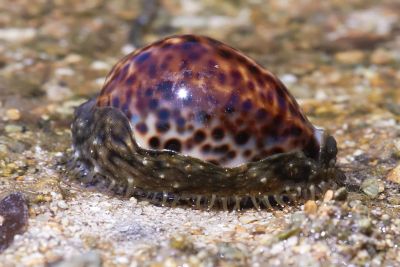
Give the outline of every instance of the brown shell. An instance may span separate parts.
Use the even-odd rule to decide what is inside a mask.
[[[104,86],[97,100],[97,107],[111,106],[119,109],[130,119],[136,142],[144,149],[169,149],[219,165],[231,167],[252,161],[256,161],[273,154],[298,150],[304,151],[307,156],[318,159],[320,145],[315,135],[315,128],[302,113],[295,99],[277,77],[237,50],[210,38],[191,35],[183,35],[166,38],[128,55],[116,64],[108,76]]]

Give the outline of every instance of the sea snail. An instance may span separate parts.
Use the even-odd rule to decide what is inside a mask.
[[[151,44],[124,57],[111,70],[99,95],[78,107],[72,124],[73,154],[69,169],[71,175],[85,185],[95,185],[120,195],[152,197],[164,205],[186,201],[197,207],[218,207],[239,209],[249,202],[257,209],[293,201],[297,202],[320,195],[325,190],[342,182],[345,175],[335,166],[337,150],[335,139],[319,128],[313,126],[303,114],[296,101],[277,77],[237,50],[211,38],[193,35],[182,35],[169,37]]]

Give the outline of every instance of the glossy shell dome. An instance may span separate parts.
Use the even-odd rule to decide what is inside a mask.
[[[307,119],[302,113],[296,101],[277,77],[237,50],[210,38],[190,35],[181,35],[164,39],[128,55],[117,64],[108,75],[104,86],[97,100],[97,107],[111,106],[122,111],[130,120],[135,139],[139,146],[146,149],[171,150],[225,167],[234,167],[248,162],[257,161],[273,154],[298,150],[303,152],[310,158],[318,159],[319,155],[321,134]]]

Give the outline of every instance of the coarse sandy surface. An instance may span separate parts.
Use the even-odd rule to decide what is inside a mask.
[[[0,266],[400,266],[400,24],[400,4],[396,1],[341,0],[321,1],[219,1],[115,1],[95,0],[83,1],[1,0],[0,5],[0,199],[13,192],[21,192],[27,201],[29,217],[26,227],[0,255]],[[326,194],[324,198],[301,206],[291,206],[271,211],[250,209],[239,212],[197,210],[186,206],[174,208],[156,206],[147,201],[114,197],[67,183],[59,170],[64,157],[70,152],[71,140],[69,127],[74,108],[99,91],[109,70],[124,54],[169,34],[196,33],[211,36],[243,51],[273,72],[286,84],[313,123],[329,130],[339,143],[338,165],[347,173],[346,189],[335,195]],[[6,227],[5,222],[0,215],[0,227]]]

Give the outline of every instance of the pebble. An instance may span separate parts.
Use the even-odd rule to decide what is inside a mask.
[[[368,265],[365,263],[369,262],[370,257],[368,253],[368,251],[364,250],[359,250],[355,258],[354,259],[355,262],[359,265]]]
[[[390,204],[395,205],[400,205],[400,198],[396,196],[389,196],[387,199]]]
[[[82,59],[82,58],[83,57],[78,54],[69,54],[71,55],[67,55],[64,59],[65,62],[71,64],[79,63]]]
[[[130,196],[129,201],[133,206],[136,206],[138,202],[137,198],[133,197],[131,197]]]
[[[297,227],[294,227],[294,228],[287,230],[277,235],[277,238],[280,240],[285,240],[293,236],[294,236],[298,235],[301,231],[301,228]]]
[[[28,222],[28,207],[26,203],[24,196],[20,193],[12,193],[3,198],[0,202],[0,217],[2,218],[2,222],[0,225],[0,252],[7,248],[11,244],[13,240],[15,235],[20,234],[24,231]]]
[[[68,205],[64,200],[61,200],[57,202],[57,206],[61,209],[68,209],[69,206]]]
[[[8,120],[15,121],[19,120],[21,118],[21,114],[19,110],[17,109],[14,108],[6,110],[6,116]]]
[[[339,189],[335,191],[334,196],[333,196],[335,200],[342,201],[346,200],[347,198],[348,193],[346,188],[344,187],[343,187],[339,188]]]
[[[57,68],[54,72],[55,75],[60,77],[63,76],[74,76],[75,72],[72,68],[68,68],[65,67],[61,68]]]
[[[361,189],[365,194],[374,199],[375,198],[377,197],[380,192],[380,186],[381,186],[378,180],[378,179],[373,178],[369,178],[365,180],[364,180],[361,185]]]
[[[7,124],[5,127],[5,132],[8,133],[15,133],[22,132],[23,130],[23,126],[14,124]]]
[[[182,235],[174,235],[176,236],[172,236],[170,240],[170,246],[175,249],[183,251],[188,251],[193,250],[193,243],[186,237]]]
[[[222,243],[218,245],[218,254],[221,256],[219,257],[229,261],[235,261],[240,262],[245,260],[246,256],[244,252],[240,249],[236,247],[235,248],[232,244],[226,243]]]
[[[4,158],[9,152],[8,147],[4,144],[0,144],[0,159]]]
[[[308,200],[305,204],[304,207],[304,211],[305,213],[310,215],[312,214],[316,214],[316,213],[318,209],[316,202],[312,200]]]
[[[50,266],[57,267],[98,267],[102,266],[102,261],[100,256],[98,252],[92,251],[87,252],[81,255],[69,258],[69,259],[54,263]]]
[[[298,78],[295,75],[291,74],[283,74],[280,78],[283,83],[288,86],[293,85],[294,85],[298,82]]]
[[[247,224],[258,221],[258,218],[257,218],[253,216],[249,216],[245,215],[246,216],[241,216],[239,219],[240,222],[244,224]]]
[[[381,220],[384,222],[388,222],[392,219],[391,218],[388,214],[384,214],[381,216]]]
[[[297,211],[299,212],[294,212],[291,216],[291,221],[294,225],[299,226],[306,220],[306,216],[303,212]]]
[[[397,166],[389,172],[389,173],[386,178],[387,180],[395,183],[400,184],[400,165]]]
[[[73,95],[71,90],[69,87],[58,84],[56,81],[51,81],[43,85],[43,87],[46,91],[48,99],[52,101],[60,101],[65,100],[69,98]]]
[[[327,190],[324,195],[323,200],[323,202],[328,202],[332,200],[334,195],[334,194],[333,190]]]
[[[105,63],[107,62],[99,61],[95,61],[89,66],[94,70],[109,70],[110,68],[109,64]]]
[[[0,29],[0,40],[4,40],[10,42],[23,42],[31,40],[35,38],[37,33],[37,30],[33,28],[7,28],[5,29]]]
[[[354,64],[361,64],[365,57],[365,55],[362,51],[356,50],[351,50],[349,51],[345,51],[336,53],[335,55],[335,59],[339,62],[345,64],[349,64],[353,65]]]
[[[394,62],[394,55],[390,52],[381,48],[376,50],[372,53],[370,60],[371,60],[371,63],[379,65],[389,64],[393,62]]]
[[[364,218],[358,221],[358,226],[361,232],[368,235],[372,233],[372,225],[371,220],[367,218]]]

